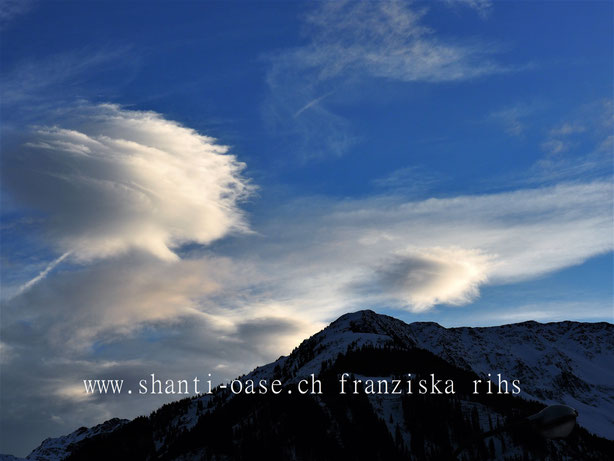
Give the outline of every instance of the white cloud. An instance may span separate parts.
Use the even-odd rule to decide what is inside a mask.
[[[29,289],[3,302],[2,345],[18,344],[63,351],[70,356],[82,354],[94,344],[110,344],[132,338],[137,338],[148,328],[172,329],[187,322],[203,326],[203,333],[217,340],[240,344],[248,341],[248,337],[275,333],[264,343],[252,344],[254,355],[264,354],[268,359],[270,351],[290,350],[305,331],[312,333],[322,324],[320,320],[293,311],[291,305],[249,292],[249,287],[262,281],[248,264],[225,257],[203,256],[170,262],[162,261],[147,255],[130,254],[97,262],[87,266],[56,271]],[[284,330],[292,334],[290,338],[285,337]]]
[[[155,113],[126,110],[114,105],[82,106],[72,107],[64,116],[63,126],[39,127],[26,134],[26,142],[4,154],[4,180],[14,198],[34,209],[46,213],[48,237],[61,252],[71,252],[71,257],[81,260],[112,256],[133,249],[143,250],[167,260],[176,259],[175,248],[186,242],[209,243],[234,231],[248,231],[237,202],[249,192],[250,187],[240,174],[244,165],[213,139],[186,128]]]
[[[489,269],[490,257],[479,252],[455,248],[427,248],[401,252],[376,271],[379,285],[387,292],[392,293],[403,301],[415,311],[420,312],[428,309],[435,304],[443,304],[458,305],[467,304],[479,295],[479,286],[486,282]]]
[[[28,319],[28,330],[40,330],[40,340],[52,347],[79,348],[85,347],[102,338],[120,336],[133,333],[147,323],[172,322],[184,317],[196,314],[199,300],[218,288],[212,265],[220,274],[224,273],[224,261],[204,259],[198,261],[182,260],[175,262],[160,261],[146,256],[127,256],[93,264],[79,270],[67,270],[51,274],[26,291],[6,302],[3,321],[7,326],[13,324],[10,332],[4,331],[4,337],[13,337],[21,328],[19,320]]]

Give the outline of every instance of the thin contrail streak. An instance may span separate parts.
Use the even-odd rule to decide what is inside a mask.
[[[301,108],[294,114],[294,118],[298,117],[301,113],[318,103],[325,98],[331,95],[334,91],[331,91],[327,93],[317,98],[316,98],[309,102]]]
[[[70,255],[71,251],[65,253],[55,260],[51,262],[48,266],[35,277],[21,286],[17,291],[16,296],[26,291],[43,279],[59,264],[66,258]]]

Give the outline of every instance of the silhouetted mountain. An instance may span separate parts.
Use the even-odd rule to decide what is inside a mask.
[[[160,460],[277,460],[435,460],[439,459],[566,460],[606,460],[614,451],[614,410],[614,324],[566,322],[543,324],[532,322],[485,328],[444,328],[434,323],[407,323],[369,310],[342,316],[319,333],[301,343],[289,356],[283,357],[240,378],[243,383],[280,380],[280,394],[234,394],[228,389],[217,388],[212,395],[203,395],[165,405],[148,416],[129,421],[113,420],[89,430],[83,428],[63,438],[46,440],[28,459],[56,459],[85,460],[111,459]],[[552,402],[569,404],[580,411],[579,423],[569,437],[561,440],[545,440],[524,424],[483,439],[479,435],[530,416]],[[308,389],[312,375],[320,381],[322,394],[300,394],[299,390]],[[506,381],[508,393],[497,393],[499,378]],[[512,380],[519,380],[520,395],[513,395]],[[340,376],[345,376],[345,394],[340,394]],[[487,373],[491,374],[493,394],[488,393]],[[477,395],[473,384],[476,379],[482,379]],[[421,380],[427,393],[421,393]]]

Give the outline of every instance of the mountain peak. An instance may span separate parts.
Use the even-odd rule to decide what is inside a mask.
[[[366,309],[355,312],[344,314],[324,329],[321,333],[328,333],[335,332],[336,334],[347,333],[351,333],[357,335],[375,335],[385,337],[388,339],[398,339],[399,334],[406,330],[408,324],[396,318],[382,314],[379,314],[370,309]],[[407,335],[403,334],[403,340],[408,340]],[[409,344],[413,344],[412,340]]]
[[[363,324],[368,324],[376,321],[376,320],[380,314],[378,314],[372,310],[367,309],[346,313],[339,317],[328,326],[331,327],[340,327],[358,323]]]
[[[344,314],[330,324],[324,331],[329,329],[350,331],[356,333],[366,333],[390,335],[394,338],[398,332],[406,329],[411,325],[418,325],[424,328],[444,328],[436,322],[414,322],[410,324],[391,316],[378,313],[370,309],[365,309],[354,312]]]

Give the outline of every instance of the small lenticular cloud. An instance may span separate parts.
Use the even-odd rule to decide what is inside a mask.
[[[463,305],[470,302],[479,295],[479,286],[487,280],[487,274],[493,258],[478,251],[459,248],[436,248],[413,249],[395,255],[388,263],[377,270],[379,284],[382,289],[408,306],[415,312],[425,311],[437,304]]]
[[[19,201],[47,215],[47,235],[59,250],[78,260],[89,260],[111,256],[136,248],[166,260],[178,259],[174,249],[183,243],[192,242],[207,244],[232,232],[248,230],[238,203],[252,188],[241,175],[244,165],[213,139],[152,112],[126,110],[114,105],[72,107],[59,127],[37,127],[27,134],[27,141],[5,155],[4,180],[13,196]]]

